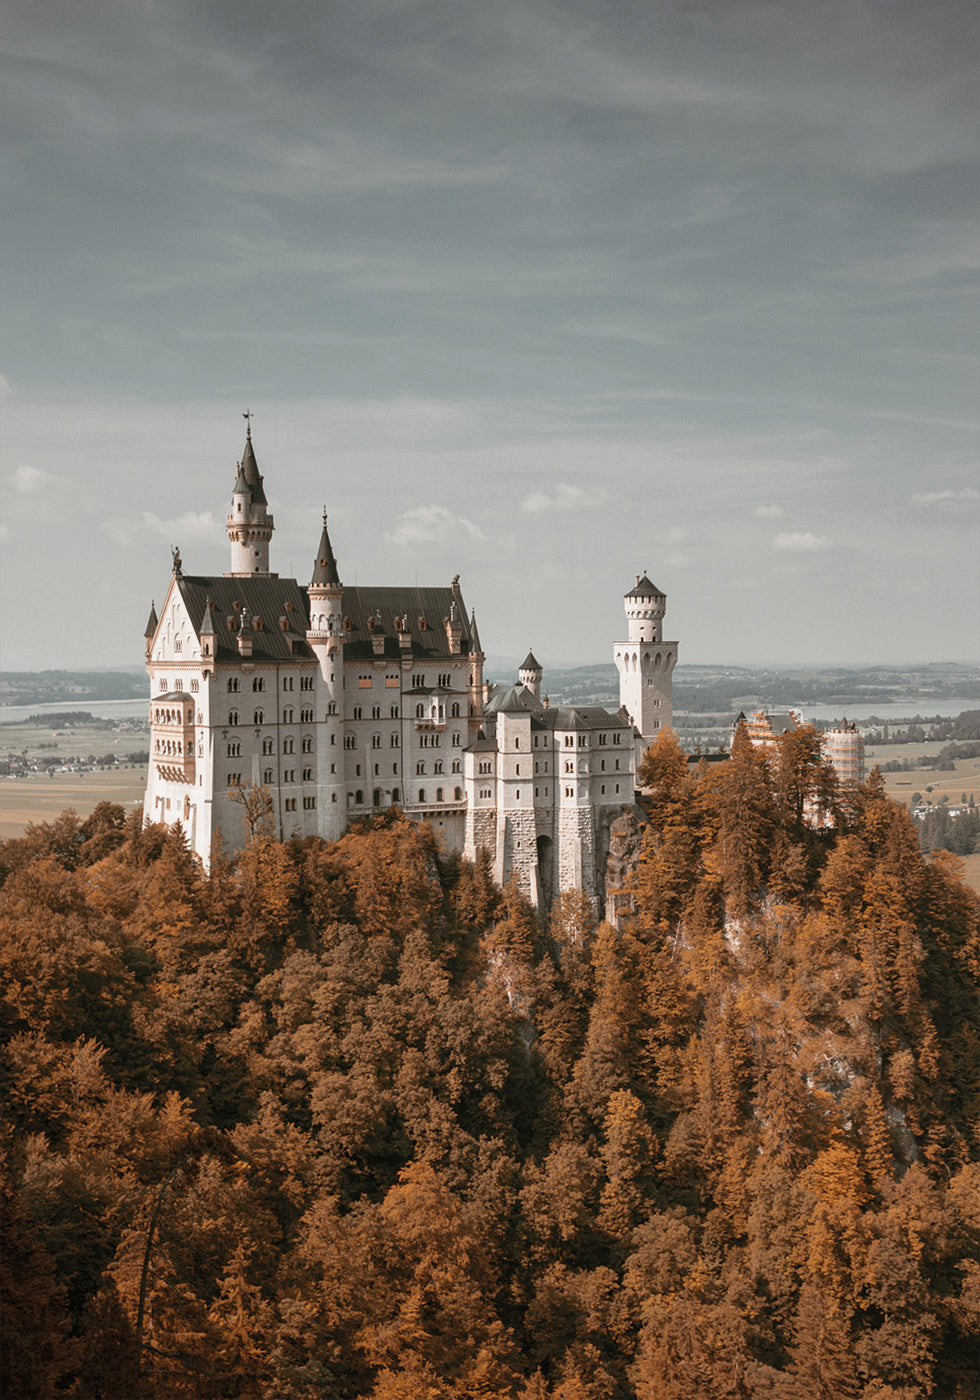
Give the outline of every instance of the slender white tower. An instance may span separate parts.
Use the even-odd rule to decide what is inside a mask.
[[[318,833],[325,840],[338,840],[346,826],[345,780],[343,758],[343,643],[344,635],[342,601],[343,589],[328,533],[326,511],[324,511],[321,537],[309,587],[310,624],[305,637],[316,658],[320,672],[317,683],[317,741],[316,764]]]
[[[672,725],[672,673],[677,661],[678,642],[662,640],[662,627],[667,597],[643,574],[625,596],[625,610],[628,623],[628,641],[614,644],[614,657],[620,679],[620,705],[627,710],[634,726],[641,736],[642,746],[638,746],[638,758],[661,729]]]
[[[227,517],[226,526],[231,548],[231,568],[225,576],[269,575],[269,545],[274,529],[273,517],[269,514],[261,476],[258,470],[251,439],[249,420],[245,448],[238,470],[232,498],[231,510]]]

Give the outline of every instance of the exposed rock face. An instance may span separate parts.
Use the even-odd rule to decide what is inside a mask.
[[[609,852],[606,863],[605,887],[606,893],[605,920],[619,930],[623,917],[634,912],[634,899],[625,886],[638,867],[645,821],[642,809],[636,806],[626,809],[609,827]]]

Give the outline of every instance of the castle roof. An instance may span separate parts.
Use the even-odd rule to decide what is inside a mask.
[[[148,639],[154,638],[158,626],[158,619],[155,608],[155,603],[151,601],[151,608],[144,635]]]
[[[511,713],[523,711],[543,711],[545,707],[539,698],[527,687],[520,685],[514,685],[493,693],[484,708],[484,713],[495,713],[504,712]]]
[[[529,650],[527,657],[521,664],[520,671],[525,671],[529,670],[540,671],[543,669],[540,664],[534,656],[533,652]]]
[[[216,640],[214,655],[219,662],[239,660],[237,638],[242,612],[249,615],[253,642],[252,661],[312,658],[305,636],[309,623],[309,596],[299,582],[274,575],[184,576],[176,581],[198,637],[213,629]],[[448,614],[455,595],[461,603],[458,587],[416,588],[351,588],[343,589],[342,604],[345,625],[344,660],[410,659],[420,665],[457,655],[474,656],[478,648],[465,624],[458,654],[452,652],[442,619]],[[410,638],[410,648],[400,646],[396,620],[403,624]],[[205,612],[208,599],[212,601],[211,624]],[[381,651],[374,650],[379,636],[384,640]]]
[[[472,628],[465,623],[466,612],[458,586],[446,587],[345,587],[342,600],[345,628],[345,660],[369,659],[381,656],[390,659],[409,657],[420,664],[456,655],[473,656],[479,652],[479,641]],[[453,601],[457,602],[461,634],[459,653],[452,652],[443,619],[450,616]],[[402,648],[398,636],[408,634],[411,648]],[[375,644],[379,636],[383,637],[383,650],[375,652]],[[396,622],[404,626],[405,631],[400,633]]]
[[[321,586],[339,584],[340,580],[336,562],[330,542],[328,533],[326,512],[324,512],[321,537],[310,586]]]
[[[624,596],[628,598],[633,597],[653,597],[664,598],[666,595],[652,583],[645,572],[642,577],[638,576],[635,585]]]

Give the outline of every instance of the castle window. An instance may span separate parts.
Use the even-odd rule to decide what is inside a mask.
[[[520,799],[520,790],[516,790],[515,799],[515,800],[519,801]]]
[[[380,749],[382,742],[382,737],[380,733],[376,733],[372,735],[372,749]]]
[[[454,702],[451,707],[450,714],[451,718],[456,718],[460,717],[460,706],[458,702]]]
[[[311,767],[307,767],[303,769],[303,781],[312,781],[313,777],[313,771]]]
[[[616,732],[613,736],[613,742],[615,746],[621,743],[621,734]]]
[[[381,718],[381,706],[373,706],[372,709],[372,719],[377,720]]]
[[[356,764],[355,767],[355,776],[360,777],[361,775],[361,764]]]
[[[426,803],[426,792],[424,788],[420,788],[418,792],[418,803]]]
[[[600,762],[600,770],[604,772],[605,770],[605,761],[603,758]]]
[[[443,764],[440,760],[434,763],[434,771],[437,775],[443,773]]]
[[[461,746],[461,736],[458,732],[454,732],[452,738],[452,746],[458,747]]]
[[[579,747],[584,747],[588,745],[588,736],[584,734],[579,735],[578,743]]]
[[[273,770],[270,768],[266,768],[263,772],[263,784],[270,785],[273,781]]]
[[[260,677],[253,678],[252,686],[253,692],[260,692],[265,690],[264,679]]]
[[[241,782],[241,773],[229,773],[228,776],[227,784],[229,788],[240,786]]]
[[[392,799],[393,803],[398,803],[400,800],[400,789],[396,787],[392,792]]]
[[[460,760],[454,760],[451,767],[451,771],[457,774],[462,772],[462,766]]]
[[[308,796],[303,798],[303,806],[305,810],[312,810],[316,808],[316,796]]]
[[[314,722],[314,711],[311,709],[305,709],[301,711],[301,722],[306,723],[310,723]]]
[[[515,736],[515,742],[514,740],[515,749],[520,749],[520,738]]]
[[[263,740],[262,747],[262,755],[271,755],[274,751],[274,742],[272,738],[267,738]]]
[[[294,687],[294,679],[291,675],[283,678],[283,691],[293,691]]]
[[[441,787],[436,789],[436,802],[442,803],[444,799],[443,790]]]
[[[462,789],[458,786],[454,788],[454,801],[461,801],[463,796]]]
[[[396,750],[399,746],[399,735],[393,732],[390,736],[390,747]]]
[[[241,750],[240,742],[237,741],[227,744],[227,757],[235,757],[240,756]]]
[[[345,750],[352,750],[356,748],[356,736],[352,734],[344,735],[344,746]]]
[[[308,736],[303,738],[301,746],[303,753],[312,753],[313,743],[312,737]]]
[[[260,710],[255,710],[253,718],[253,723],[256,725],[262,725],[264,722],[264,711]]]
[[[227,693],[237,693],[239,690],[239,681],[237,677],[230,677],[227,682]]]
[[[605,785],[601,785],[600,789],[600,793],[601,795],[605,795]]]
[[[382,805],[382,794],[380,789],[374,789],[372,796],[372,806],[378,807]]]
[[[355,805],[363,805],[364,799],[362,790],[357,790],[355,794]]]
[[[352,718],[359,721],[362,717],[363,713],[362,707],[357,706],[352,709]]]
[[[417,704],[416,709],[416,718],[420,719],[424,717],[425,710],[423,704]]]
[[[418,762],[416,765],[416,775],[424,775],[425,771],[425,766],[424,762]]]
[[[566,747],[570,747],[574,745],[574,736],[570,735],[566,735],[564,740],[564,744]]]
[[[413,689],[423,689],[425,686],[425,678],[423,674],[413,674],[411,678],[411,685]]]
[[[399,718],[399,707],[396,705],[392,705],[390,708],[390,718],[395,719]]]
[[[295,781],[295,770],[290,769],[283,772],[283,781],[286,783],[291,783]]]
[[[620,762],[618,758],[615,761],[615,771],[619,771],[620,766]]]
[[[237,710],[230,710],[228,717],[228,722],[229,726],[237,726],[239,721],[238,713]]]
[[[304,676],[300,678],[300,689],[310,691],[314,690],[314,677],[310,675],[311,676]]]
[[[617,783],[615,787],[615,790],[617,794],[619,793],[620,789],[620,785]]]
[[[284,806],[285,810],[291,812],[296,810],[296,798],[285,799]]]
[[[283,748],[282,750],[284,754],[292,754],[294,751],[294,741],[292,737],[288,737],[283,740]]]
[[[607,734],[599,734],[598,739],[599,746],[607,744]]]
[[[380,776],[380,765],[374,764],[373,768],[373,772],[376,777]]]
[[[180,653],[182,650],[182,639],[178,637],[175,640],[175,652]]]
[[[566,774],[574,773],[574,765],[571,761],[566,761],[564,765],[564,770]]]
[[[290,707],[286,707],[283,712],[283,723],[289,724],[293,722],[294,716],[294,710]]]
[[[198,693],[199,687],[199,683],[197,679],[192,679],[190,683],[190,687],[191,693]]]
[[[328,716],[335,716],[337,712],[336,702],[330,702],[328,705],[327,712]]]

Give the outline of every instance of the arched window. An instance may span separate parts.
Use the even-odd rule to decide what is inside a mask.
[[[293,709],[290,707],[286,707],[283,712],[283,723],[293,723]]]
[[[263,772],[263,784],[270,785],[273,781],[273,770],[270,768],[266,768]]]
[[[372,749],[378,749],[381,747],[382,739],[381,733],[376,733],[372,735]]]
[[[259,709],[254,712],[253,721],[255,725],[262,725],[264,722],[264,711]]]
[[[416,705],[416,718],[420,719],[424,717],[425,710],[424,709],[424,705],[420,703]]]
[[[375,789],[373,792],[373,806],[378,807],[382,805],[382,794],[380,789]]]
[[[416,767],[416,775],[424,775],[425,771],[425,766],[424,762],[417,762]]]
[[[443,789],[441,787],[436,789],[436,801],[441,803],[444,799],[443,793]]]
[[[460,706],[458,702],[454,702],[451,707],[451,717],[456,718],[460,717]]]
[[[462,790],[459,786],[454,789],[454,801],[461,801],[463,796]]]
[[[426,793],[424,788],[420,788],[418,794],[418,803],[426,803]]]
[[[393,732],[390,736],[390,747],[396,750],[399,746],[399,735]]]
[[[392,792],[392,800],[394,804],[400,802],[400,789],[396,787]]]
[[[355,794],[355,805],[363,805],[364,800],[363,791],[358,789]]]
[[[229,726],[237,726],[239,721],[238,713],[237,710],[230,710],[228,718],[228,722]]]

